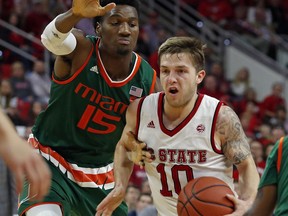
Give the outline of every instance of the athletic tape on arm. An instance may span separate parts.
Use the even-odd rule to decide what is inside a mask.
[[[77,42],[75,37],[71,32],[72,30],[67,33],[62,33],[57,30],[55,24],[57,17],[49,23],[44,30],[41,36],[41,41],[46,48],[51,52],[56,55],[65,55],[69,54],[75,49]]]

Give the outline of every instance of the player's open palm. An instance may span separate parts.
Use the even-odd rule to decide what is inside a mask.
[[[110,3],[103,7],[100,5],[99,0],[73,0],[72,9],[74,14],[75,14],[82,17],[91,18],[98,16],[102,16],[106,13],[112,9],[116,6],[115,3]]]
[[[125,195],[125,188],[119,186],[115,186],[115,187],[108,195],[97,207],[95,216],[111,216],[113,212],[121,203],[124,199]]]

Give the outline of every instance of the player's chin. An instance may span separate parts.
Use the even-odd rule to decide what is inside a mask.
[[[119,46],[117,50],[118,55],[120,55],[124,56],[129,54],[133,51],[130,47],[126,46]]]

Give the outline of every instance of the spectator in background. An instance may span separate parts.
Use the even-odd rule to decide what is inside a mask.
[[[216,24],[221,25],[219,26],[225,27],[230,19],[233,17],[233,9],[230,2],[226,0],[201,0],[199,4],[197,10],[205,17],[209,19]]]
[[[26,125],[29,127],[33,126],[35,123],[36,119],[40,113],[41,112],[43,111],[45,106],[44,106],[42,102],[38,101],[34,101],[32,104],[27,117],[26,121]],[[47,105],[46,103],[45,105]]]
[[[158,213],[156,207],[153,205],[149,205],[143,209],[138,215],[139,216],[158,216]]]
[[[52,20],[48,12],[48,8],[45,7],[44,0],[32,0],[31,10],[28,13],[25,18],[24,23],[24,29],[29,33],[40,39],[41,34],[48,23]]]
[[[206,76],[203,81],[203,88],[202,86],[199,90],[199,93],[208,95],[215,98],[220,99],[222,95],[218,90],[218,85],[217,78],[213,75],[209,74],[211,75],[206,75]]]
[[[270,125],[266,124],[264,124],[262,123],[259,127],[258,132],[256,134],[256,140],[257,140],[264,146],[266,146],[272,142],[271,137],[271,131],[272,129]]]
[[[124,199],[128,207],[128,213],[131,212],[131,211],[136,209],[136,204],[138,199],[140,195],[140,190],[137,186],[133,185],[128,185],[126,190],[125,199]]]
[[[24,19],[24,30],[27,32],[40,39],[41,34],[46,26],[52,19],[49,13],[49,8],[46,6],[45,8],[45,4],[44,0],[32,0],[32,7],[30,11],[29,11]],[[39,59],[43,59],[44,50],[44,46],[35,43],[31,43],[31,49],[32,55]]]
[[[270,125],[273,127],[280,127],[284,129],[286,133],[287,131],[288,133],[288,124],[287,113],[286,108],[282,106],[278,106],[276,109],[275,116],[270,119]]]
[[[266,2],[262,0],[256,4],[256,5],[248,7],[247,20],[250,23],[256,23],[260,21],[261,19],[261,23],[262,23],[265,25],[270,25],[272,28],[272,15],[270,10],[266,8]],[[260,16],[262,17],[259,17]]]
[[[272,128],[271,133],[271,142],[274,143],[282,137],[285,136],[285,132],[283,128],[279,127],[274,127],[276,128]]]
[[[158,35],[158,32],[161,28],[160,24],[158,21],[158,17],[159,17],[158,13],[154,12],[150,12],[149,16],[148,17],[148,21],[147,23],[143,25],[143,29],[147,35],[148,36],[148,40],[150,53],[152,53],[157,50],[160,43]]]
[[[259,120],[258,107],[252,102],[248,102],[246,106],[245,111],[240,114],[240,120],[243,126],[245,132],[247,136],[248,136],[252,138],[256,137],[254,135],[255,133],[258,129],[261,123],[260,118]]]
[[[139,53],[139,55],[140,55],[147,60],[151,54],[149,47],[149,40],[148,35],[140,26],[139,30],[139,34],[137,43],[136,47],[135,52]],[[155,67],[154,69],[156,69]]]
[[[13,123],[15,125],[23,125],[25,124],[23,120],[21,119],[18,108],[18,98],[14,96],[11,84],[9,80],[5,79],[4,78],[1,82],[0,87],[0,107],[7,115]]]
[[[271,142],[271,143],[265,146],[264,149],[264,159],[267,163],[267,160],[275,144]]]
[[[12,0],[6,1],[8,0],[4,1],[6,0],[1,0],[0,3],[0,18],[6,20],[8,20],[8,18],[13,11],[13,9],[15,5],[14,1]]]
[[[32,73],[27,76],[27,78],[30,82],[33,90],[33,92],[37,100],[42,102],[44,104],[48,104],[48,103],[50,96],[51,79],[47,72],[45,70],[45,65],[44,61],[40,60],[38,60],[34,62]]]
[[[24,101],[32,102],[34,99],[34,95],[31,84],[26,78],[25,75],[25,69],[23,63],[19,61],[15,61],[17,62],[13,62],[11,66],[11,75],[10,80],[12,87],[14,95],[15,96]]]
[[[260,51],[267,55],[269,54],[270,47],[277,42],[275,36],[273,27],[271,23],[267,22],[267,16],[265,8],[259,6],[255,8],[255,12],[254,19],[247,20],[249,21],[243,25],[241,26],[247,31],[243,31],[242,38],[242,39],[250,44]]]
[[[128,216],[139,216],[140,212],[148,206],[153,204],[153,199],[151,195],[152,194],[142,193],[141,193],[138,198],[137,200],[136,207],[136,208],[128,213]]]
[[[7,28],[3,28],[1,25],[0,30],[0,35],[2,40],[13,43],[14,46],[25,51],[29,51],[29,47],[25,41],[24,37],[23,37],[14,31],[11,30]],[[13,52],[9,49],[3,49],[3,61],[10,64],[13,62],[17,60],[21,60],[24,58],[15,52]],[[21,19],[19,15],[16,13],[14,12],[10,14],[8,20],[8,24],[18,28],[21,28]]]
[[[279,106],[286,108],[286,101],[284,97],[282,96],[284,88],[282,83],[278,82],[275,82],[272,86],[270,94],[266,96],[262,102],[260,107],[261,117],[265,123],[270,124],[270,120],[276,116],[276,113]]]
[[[280,27],[283,22],[284,22],[285,18],[285,13],[287,13],[287,11],[285,11],[285,8],[282,3],[284,1],[278,0],[267,0],[267,9],[268,7],[270,14],[271,12],[271,21],[272,25],[275,30],[276,34],[277,33],[281,32]]]
[[[245,92],[246,92],[250,85],[250,79],[249,81],[250,76],[250,72],[248,68],[247,67],[243,67],[239,69],[235,75],[233,80],[231,83],[231,89],[234,95],[236,100],[242,99],[242,96],[243,98]]]
[[[260,109],[260,105],[257,99],[257,93],[254,88],[251,87],[247,88],[243,95],[243,96],[240,101],[234,101],[234,106],[238,115],[240,115],[246,110],[247,104],[251,102],[252,103],[255,105],[255,109],[258,109],[254,111],[257,111],[259,114]]]
[[[217,61],[214,61],[211,65],[209,71],[208,69],[208,74],[214,75],[217,80],[217,82],[222,83],[220,82],[226,81],[225,73],[222,63]]]
[[[252,142],[251,140],[250,146],[251,152],[256,165],[256,167],[260,177],[261,177],[264,171],[266,163],[264,159],[264,150],[263,146],[259,141],[255,140],[253,140]]]
[[[146,193],[151,194],[152,192],[151,193],[151,188],[149,184],[148,178],[147,178],[142,182],[141,189],[141,193]]]

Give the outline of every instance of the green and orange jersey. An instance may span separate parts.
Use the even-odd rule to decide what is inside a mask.
[[[93,46],[87,59],[83,65],[73,76],[66,80],[60,81],[53,77],[51,88],[51,96],[47,109],[39,115],[32,130],[33,134],[42,145],[49,147],[60,155],[68,162],[84,167],[101,167],[113,162],[114,151],[117,143],[121,136],[125,123],[125,116],[126,110],[131,101],[138,97],[145,96],[153,92],[156,80],[156,74],[149,64],[137,54],[133,52],[132,62],[134,66],[129,76],[124,81],[112,81],[106,71],[100,57],[98,48],[99,40],[95,37],[89,37],[93,44]]]
[[[288,137],[283,137],[278,141],[277,141],[271,152],[268,157],[265,169],[263,174],[260,179],[259,188],[260,189],[266,186],[273,185],[277,186],[277,196],[276,207],[273,215],[277,216],[284,215],[288,215],[288,207],[287,203],[288,197],[288,168],[287,158],[288,154]]]

